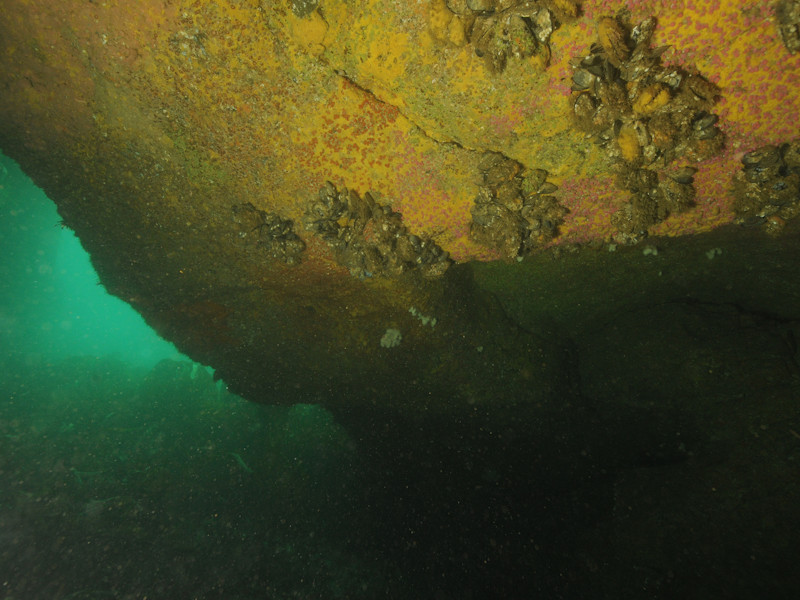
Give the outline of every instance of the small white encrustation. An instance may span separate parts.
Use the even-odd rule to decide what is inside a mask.
[[[388,328],[380,340],[380,346],[386,348],[391,348],[395,347],[399,345],[402,339],[402,335],[400,331],[392,328]]]
[[[434,328],[438,320],[434,317],[427,316],[422,314],[416,307],[413,306],[409,308],[409,313],[420,321],[423,326],[429,325]]]

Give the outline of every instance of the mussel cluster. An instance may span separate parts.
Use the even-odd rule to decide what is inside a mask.
[[[550,55],[549,40],[552,33],[564,20],[577,16],[579,6],[572,0],[434,0],[431,12],[431,31],[437,39],[457,45],[471,44],[476,54],[483,58],[488,69],[493,73],[499,73],[505,69],[508,58],[527,58],[538,54],[546,65],[549,61]]]
[[[560,204],[552,194],[558,189],[553,183],[547,181],[547,171],[540,169],[526,169],[518,162],[497,152],[487,152],[479,165],[480,173],[480,190],[471,209],[472,217],[470,235],[476,242],[499,251],[504,257],[513,258],[527,254],[551,240],[558,234],[558,228],[568,210]]]
[[[360,278],[379,276],[392,277],[413,270],[427,277],[437,277],[443,275],[451,263],[450,256],[429,237],[413,235],[403,224],[401,214],[375,201],[371,194],[367,193],[362,197],[356,192],[345,188],[338,190],[331,182],[327,182],[307,209],[304,227],[320,236],[334,251],[337,261],[348,269],[353,276]]]
[[[592,44],[589,55],[572,60],[574,69],[571,101],[578,126],[591,134],[595,140],[619,166],[618,184],[633,194],[630,204],[616,220],[623,236],[633,242],[646,233],[646,228],[670,214],[688,208],[694,195],[691,189],[693,170],[687,166],[669,174],[669,166],[676,160],[699,162],[720,153],[725,139],[717,125],[718,117],[711,111],[720,94],[719,88],[698,74],[689,72],[679,67],[662,65],[661,57],[668,47],[651,48],[650,40],[657,25],[653,16],[632,27],[620,16],[600,18],[597,28],[598,40]]]
[[[794,54],[800,51],[800,0],[779,0],[776,4],[775,9],[776,21],[781,39],[790,53]]]
[[[305,249],[305,243],[294,231],[294,222],[290,219],[285,219],[274,213],[264,211],[257,208],[250,202],[233,206],[233,218],[239,229],[239,237],[247,241],[253,240],[258,248],[264,248],[270,257],[281,260],[289,265],[299,263],[301,254]]]
[[[631,192],[630,200],[613,214],[611,219],[620,234],[615,238],[622,243],[635,243],[646,237],[650,227],[666,219],[669,215],[683,212],[693,206],[695,194],[693,183],[693,176],[696,171],[693,167],[685,166],[675,170],[658,172],[647,168],[623,169],[617,176],[618,186]]]
[[[764,225],[768,232],[776,233],[782,230],[786,222],[800,214],[800,139],[780,145],[766,145],[749,152],[742,157],[743,169],[734,176],[734,207],[740,224],[753,226]]]

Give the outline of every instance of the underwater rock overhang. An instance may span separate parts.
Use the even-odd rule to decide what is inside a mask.
[[[329,401],[332,386],[349,390],[336,401],[357,408],[387,398],[391,381],[406,380],[419,393],[390,398],[400,409],[451,410],[425,401],[428,391],[447,384],[462,406],[497,400],[498,382],[513,377],[526,393],[507,395],[507,404],[547,399],[557,387],[558,350],[515,326],[472,282],[462,261],[517,257],[554,245],[633,243],[650,236],[675,236],[705,231],[735,221],[738,206],[749,224],[779,230],[795,215],[796,198],[764,196],[758,185],[798,186],[785,144],[799,136],[794,116],[800,112],[800,66],[783,2],[684,3],[676,8],[657,2],[486,1],[480,11],[463,2],[322,1],[317,2],[147,1],[131,4],[9,0],[0,38],[0,145],[55,200],[66,224],[76,230],[109,291],[135,306],[157,330],[194,358],[215,366],[232,387],[250,399],[269,402]],[[734,184],[745,157],[751,179]],[[748,154],[770,144],[777,150]]]

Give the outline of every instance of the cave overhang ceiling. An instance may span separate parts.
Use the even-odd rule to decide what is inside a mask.
[[[0,35],[1,145],[48,193],[89,250],[108,289],[137,307],[154,326],[197,356],[217,356],[219,347],[239,348],[290,326],[300,340],[370,352],[402,343],[392,332],[418,328],[418,343],[440,326],[433,321],[454,293],[446,275],[456,264],[474,260],[518,260],[556,246],[617,246],[698,233],[736,222],[778,235],[800,210],[800,147],[797,117],[800,112],[800,2],[704,2],[528,0],[302,0],[84,1],[8,0]]]

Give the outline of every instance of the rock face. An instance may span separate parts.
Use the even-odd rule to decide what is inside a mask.
[[[214,367],[233,391],[257,403],[321,403],[346,427],[373,480],[369,502],[401,568],[419,572],[419,588],[401,580],[402,593],[422,597],[778,597],[800,587],[796,577],[798,392],[799,371],[798,115],[800,111],[800,55],[796,51],[796,2],[715,2],[524,0],[58,0],[4,0],[0,31],[0,146],[55,201],[66,226],[75,229],[107,290],[134,306],[156,330],[192,358]]]
[[[273,2],[227,0],[87,3],[8,0],[0,32],[0,146],[47,192],[87,248],[107,290],[135,306],[158,331],[195,359],[211,364],[236,391],[253,400],[268,402],[324,401],[347,409],[372,404],[397,377],[411,382],[420,395],[444,385],[469,405],[520,400],[498,400],[493,390],[511,377],[525,389],[524,400],[546,400],[556,386],[559,353],[541,339],[517,329],[476,287],[464,262],[528,254],[549,246],[699,232],[734,220],[731,183],[743,152],[796,138],[794,116],[800,112],[800,56],[788,52],[770,18],[771,3],[758,2],[744,12],[736,2],[695,3],[673,9],[658,2],[632,2],[618,14],[601,1],[568,1],[405,2],[386,0]],[[658,145],[658,133],[693,136],[689,151],[668,156]],[[649,193],[681,195],[674,210],[648,209]],[[633,186],[630,173],[646,166],[662,180]],[[388,351],[379,342],[388,329],[402,331],[402,343]],[[436,329],[422,325],[410,309],[437,319]],[[393,402],[413,408],[420,398],[409,392]],[[491,179],[505,164],[515,169],[507,178]],[[708,137],[714,151],[694,152]],[[345,392],[330,399],[332,385]]]

